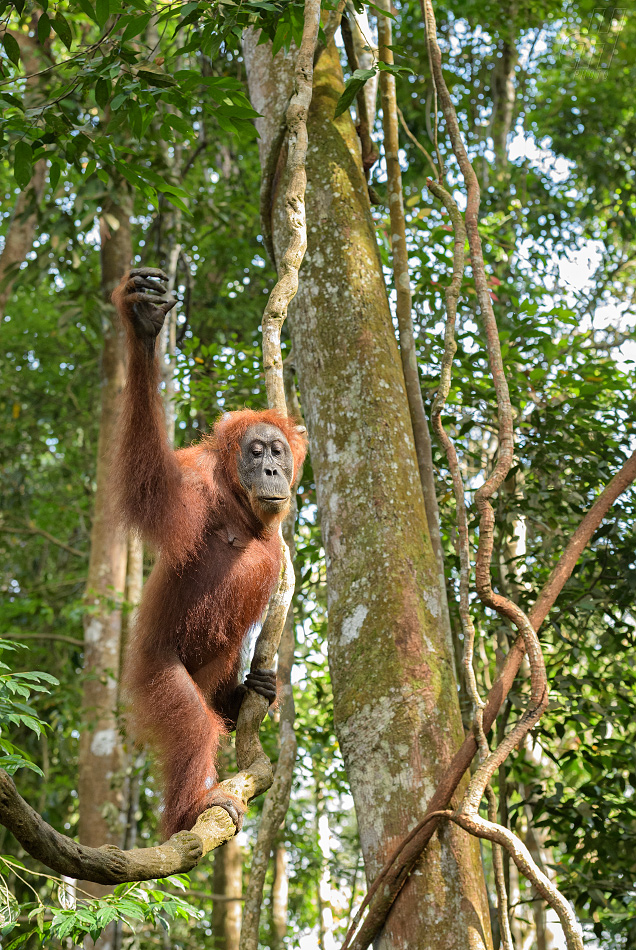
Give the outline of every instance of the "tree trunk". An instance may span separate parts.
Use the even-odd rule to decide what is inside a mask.
[[[329,659],[334,692],[334,719],[356,807],[367,880],[371,882],[398,841],[420,819],[444,769],[463,738],[451,644],[444,632],[436,565],[430,543],[399,354],[394,333],[355,130],[348,113],[334,121],[335,104],[344,87],[338,54],[333,46],[318,60],[309,124],[307,215],[309,245],[291,326],[292,342],[310,443],[327,565],[329,620]],[[377,946],[383,950],[474,950],[491,947],[488,909],[477,843],[455,827],[446,827],[430,846],[398,899]],[[289,60],[280,53],[272,63],[269,45],[256,46],[254,35],[247,35],[244,48],[253,105],[264,118],[258,120],[262,163],[289,97]],[[273,216],[274,245],[278,252],[283,243],[281,198],[285,185],[279,176]]]
[[[236,838],[233,838],[215,852],[214,859],[213,892],[228,898],[233,897],[241,898],[242,893],[242,873],[243,861],[242,850]],[[213,900],[212,923],[215,950],[238,950],[240,937],[242,912],[241,900]]]
[[[0,258],[0,320],[4,316],[7,300],[9,299],[20,264],[26,259],[26,254],[31,250],[37,222],[37,206],[41,200],[46,179],[46,161],[42,158],[33,166],[33,174],[29,186],[18,194]]]
[[[318,869],[318,918],[319,946],[320,950],[336,950],[336,945],[333,933],[334,925],[332,902],[332,891],[330,869],[330,861],[332,853],[328,814],[325,808],[323,787],[320,780],[316,775],[316,817],[318,844],[321,857]]]
[[[124,758],[117,717],[118,680],[119,675],[122,620],[121,601],[125,588],[127,557],[127,538],[124,532],[114,530],[108,504],[108,462],[116,426],[117,399],[124,385],[125,371],[123,333],[109,299],[112,291],[130,265],[132,254],[130,227],[130,207],[109,202],[104,207],[101,222],[102,248],[101,253],[104,306],[104,339],[101,369],[101,400],[95,500],[91,537],[91,550],[86,592],[84,684],[79,765],[80,843],[95,847],[108,843],[122,845],[124,804],[122,790]],[[109,926],[97,943],[104,950],[111,947],[112,930]],[[83,887],[91,893],[101,895],[110,889],[86,882]],[[113,226],[114,218],[120,223],[118,229]]]
[[[271,950],[282,950],[287,932],[289,887],[288,874],[288,858],[285,843],[281,840],[274,849],[274,877],[272,885],[271,902],[271,931],[270,938]]]
[[[372,68],[376,60],[378,51],[373,39],[373,32],[366,7],[359,11],[356,10],[352,0],[347,0],[346,13],[349,20],[353,42],[359,68],[364,69]],[[372,132],[375,122],[378,84],[378,72],[364,84],[363,93],[366,102],[367,114],[370,130]],[[359,114],[356,121],[360,121]]]
[[[11,219],[6,234],[0,258],[0,321],[4,316],[6,304],[10,296],[19,267],[32,247],[37,224],[37,208],[42,198],[46,181],[47,165],[46,159],[42,158],[35,163],[30,184],[18,194]],[[46,88],[41,88],[43,81],[41,76],[36,75],[41,68],[44,54],[50,60],[48,44],[43,48],[37,40],[20,31],[11,31],[11,35],[19,44],[21,58],[26,74],[31,76],[26,82],[27,93],[25,99],[26,106],[33,106],[39,93],[42,99],[46,97]]]

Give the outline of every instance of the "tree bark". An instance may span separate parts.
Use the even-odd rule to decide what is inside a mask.
[[[0,321],[4,317],[6,304],[10,296],[19,267],[25,259],[33,244],[37,222],[37,208],[42,198],[46,181],[47,163],[43,157],[35,163],[31,180],[28,186],[18,194],[11,219],[6,234],[0,258]],[[48,52],[32,37],[18,30],[10,32],[19,44],[22,63],[27,75],[37,73],[42,65],[43,54]],[[42,77],[34,76],[26,81],[27,92],[25,102],[27,106],[33,105],[36,94],[40,91],[44,97],[47,93],[39,88],[42,82]]]
[[[352,0],[348,0],[346,8],[346,14],[349,20],[353,42],[359,68],[364,69],[372,68],[376,60],[377,52],[373,37],[373,33],[366,8],[356,10]],[[375,123],[378,83],[378,75],[377,73],[364,84],[363,93],[366,103],[367,119],[372,132]],[[356,121],[360,121],[359,114]]]
[[[271,931],[270,938],[271,950],[282,950],[287,929],[289,885],[287,868],[288,864],[287,850],[283,841],[274,848],[274,876],[271,897]]]
[[[407,398],[430,538],[436,559],[440,586],[440,596],[447,638],[452,643],[452,636],[446,589],[443,551],[430,432],[422,395],[412,316],[412,301],[401,167],[399,157],[399,131],[395,75],[387,71],[381,71],[379,82],[380,86],[391,232],[391,248],[400,349]],[[394,64],[390,0],[380,0],[379,7],[388,13],[378,17],[378,38],[381,60],[388,64]]]
[[[124,803],[122,790],[124,759],[117,714],[122,622],[121,602],[125,587],[127,559],[127,538],[124,532],[114,530],[108,503],[109,456],[117,423],[117,401],[124,384],[125,372],[123,332],[110,301],[111,293],[131,263],[130,207],[124,201],[119,205],[107,202],[100,221],[101,233],[102,292],[104,300],[103,343],[101,375],[100,424],[90,558],[86,591],[84,684],[79,762],[80,842],[93,848],[108,843],[123,846]],[[107,928],[97,945],[104,950],[111,946],[113,928]],[[84,884],[85,889],[98,896],[109,889],[93,884]]]
[[[333,46],[322,55],[316,68],[309,129],[307,208],[308,248],[291,325],[293,347],[310,441],[327,566],[329,617],[329,659],[334,691],[334,719],[356,807],[367,880],[371,882],[404,831],[415,824],[463,736],[450,646],[444,636],[439,582],[429,536],[400,361],[375,236],[357,138],[348,113],[333,121],[335,106],[344,85],[337,52]],[[416,947],[420,950],[474,950],[491,947],[487,902],[477,843],[448,826],[424,856],[400,897],[377,946],[382,950]],[[251,35],[244,45],[253,105],[264,119],[258,120],[262,163],[289,96],[290,59],[280,54],[272,61],[269,45],[258,46]],[[281,176],[274,197],[273,236],[277,252],[281,242]]]
[[[515,33],[511,30],[511,35],[503,38],[500,42],[499,55],[492,73],[492,90],[493,108],[491,124],[495,155],[495,169],[500,174],[504,172],[508,163],[508,139],[514,119],[515,91],[515,71],[518,61],[518,52]],[[517,3],[513,0],[505,12],[512,24],[517,13]]]
[[[214,861],[213,886],[214,894],[238,898],[242,897],[242,873],[243,861],[242,850],[236,838],[233,838],[215,852]],[[214,936],[214,950],[238,950],[241,930],[242,905],[240,900],[213,900],[212,925]]]

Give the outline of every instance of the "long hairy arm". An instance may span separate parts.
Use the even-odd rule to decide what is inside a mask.
[[[169,447],[159,389],[160,370],[156,348],[156,341],[167,313],[177,301],[166,296],[163,272],[149,268],[130,271],[113,294],[113,301],[119,310],[126,333],[128,362],[127,381],[122,395],[117,438],[111,464],[111,482],[117,519],[121,524],[135,529],[154,546],[182,557],[193,543],[203,512],[200,487],[185,475],[184,461]]]

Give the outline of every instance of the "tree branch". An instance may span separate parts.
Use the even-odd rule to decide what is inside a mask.
[[[75,556],[83,558],[88,558],[87,552],[83,552],[69,545],[55,537],[45,530],[32,525],[25,527],[14,528],[3,524],[0,528],[0,533],[15,534],[21,534],[40,535],[50,542]]]
[[[307,116],[312,97],[313,63],[320,18],[320,0],[305,0],[303,37],[295,64],[295,89],[286,112],[286,126],[289,136],[285,205],[288,245],[278,266],[278,280],[271,293],[263,315],[263,362],[269,407],[286,412],[280,340],[282,325],[286,317],[288,305],[296,294],[298,283],[298,274],[307,246],[305,211],[307,132]]]
[[[566,548],[539,595],[531,613],[531,619],[536,626],[540,626],[546,617],[566,582],[570,577],[578,559],[610,508],[616,500],[636,478],[636,450],[628,459],[602,492],[590,510],[585,516],[570,539]]]
[[[299,270],[307,247],[305,207],[307,136],[307,118],[313,91],[313,65],[320,22],[320,0],[305,0],[303,36],[295,62],[294,79],[295,88],[286,113],[286,127],[289,137],[285,207],[288,243],[278,266],[278,280],[270,295],[262,319],[263,362],[269,407],[287,413],[281,345],[281,329],[290,303],[297,291]],[[280,724],[280,749],[276,772],[265,801],[253,856],[239,944],[240,950],[258,950],[259,927],[265,877],[275,837],[288,809],[297,745],[293,727],[295,714],[291,681],[291,670],[293,663],[293,616],[290,612],[295,583],[292,556],[296,508],[293,504],[285,524],[288,544],[281,538],[284,556],[284,565],[278,590],[270,601],[267,618],[257,642],[251,669],[272,668],[284,628],[288,633],[284,657],[285,691]],[[260,754],[264,756],[258,737],[258,726],[262,718],[261,710],[267,700],[249,692],[239,714],[237,733],[237,760],[240,766],[244,754],[242,728],[243,710],[259,709],[258,724],[251,726],[250,741],[258,743]],[[252,744],[248,759],[252,761],[257,751]]]
[[[56,831],[22,799],[8,774],[0,769],[0,822],[11,832],[27,853],[57,873],[101,884],[112,884],[157,879],[177,873],[185,873],[197,865],[202,856],[235,836],[235,826],[227,812],[218,806],[202,813],[192,830],[180,832],[159,846],[128,851],[107,845],[97,848],[87,847]],[[252,772],[245,772],[223,783],[228,791],[245,801],[264,791],[262,772],[256,769]]]

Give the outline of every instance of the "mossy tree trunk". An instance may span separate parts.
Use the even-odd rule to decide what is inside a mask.
[[[84,673],[79,764],[79,839],[82,844],[95,847],[110,843],[122,846],[124,833],[124,755],[117,714],[122,625],[122,600],[125,589],[128,547],[126,533],[114,529],[108,502],[109,457],[117,425],[117,402],[125,380],[125,352],[123,331],[109,297],[131,264],[130,202],[124,201],[119,204],[107,201],[100,220],[101,232],[102,293],[104,298],[103,341],[101,372],[100,423],[90,558],[86,590],[86,613],[84,619]],[[116,929],[111,924],[95,944],[102,950],[111,950]],[[84,882],[84,889],[97,896],[107,893],[111,888]]]
[[[327,565],[330,669],[333,683],[335,724],[354,798],[368,883],[373,880],[396,844],[420,818],[444,768],[463,738],[451,644],[444,631],[435,561],[430,542],[401,367],[377,246],[357,137],[349,114],[332,119],[343,84],[338,52],[332,47],[318,60],[309,123],[307,210],[308,249],[290,324],[304,413],[308,428]],[[478,845],[462,831],[448,826],[432,843],[397,901],[378,945],[383,950],[475,950],[491,946],[487,903]],[[246,36],[245,53],[253,105],[262,115],[259,128],[263,162],[284,111],[290,92],[290,61],[280,53],[272,63],[270,48]],[[284,183],[279,175],[273,202],[273,239],[278,255],[284,243],[282,198]]]

